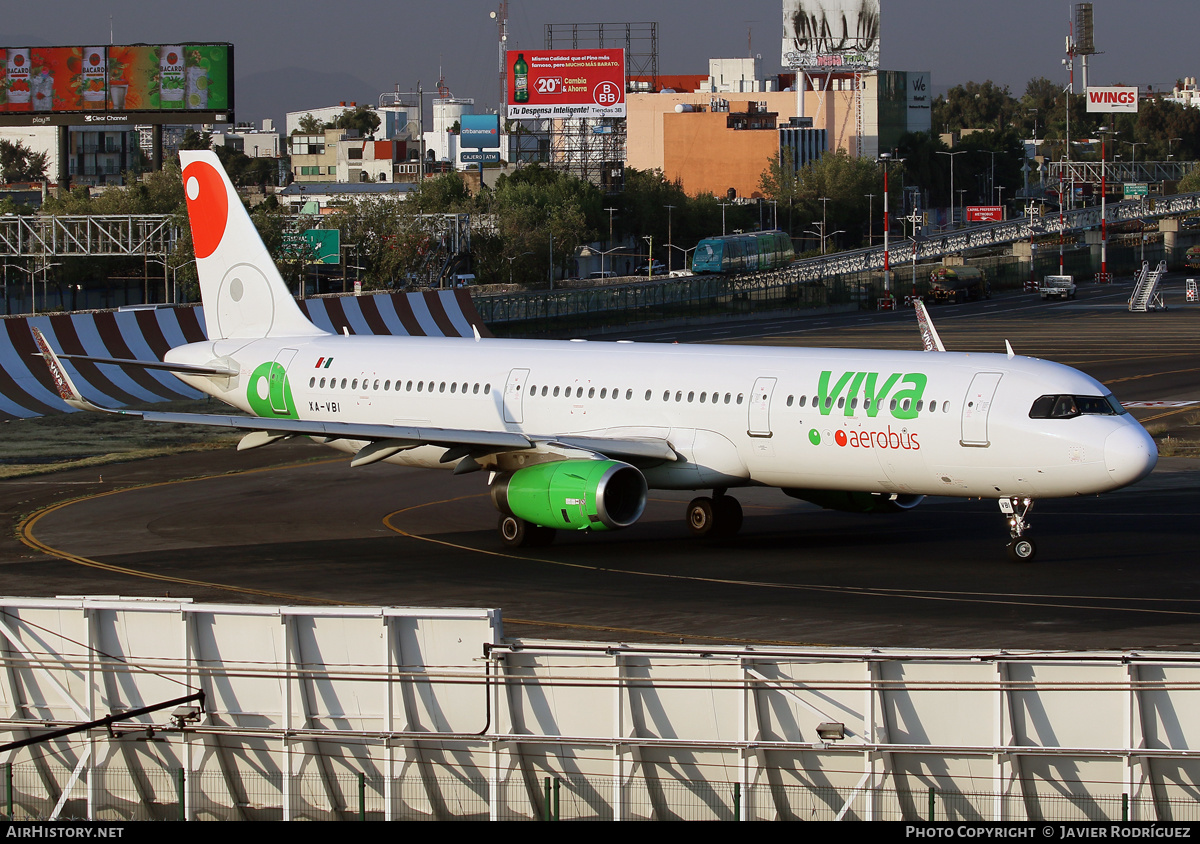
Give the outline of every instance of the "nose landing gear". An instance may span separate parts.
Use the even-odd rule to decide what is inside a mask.
[[[1008,523],[1011,538],[1006,551],[1013,562],[1031,562],[1036,554],[1036,543],[1024,534],[1031,528],[1026,518],[1034,503],[1031,498],[1022,498],[1013,497],[999,499],[999,506]]]

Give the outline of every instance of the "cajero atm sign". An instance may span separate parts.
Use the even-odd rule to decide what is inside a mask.
[[[1125,112],[1136,113],[1138,109],[1138,87],[1093,87],[1089,86],[1086,90],[1088,112]]]

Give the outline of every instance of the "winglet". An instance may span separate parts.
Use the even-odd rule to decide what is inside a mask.
[[[49,345],[41,331],[36,327],[31,327],[35,342],[49,370],[56,389],[61,399],[75,409],[99,412],[115,412],[86,400],[73,383],[58,357]]]
[[[924,304],[920,299],[914,299],[914,306],[924,346],[925,351],[934,351],[945,352],[946,350],[936,330]]]
[[[1016,355],[1010,342],[1006,338],[1005,342],[1006,352],[1008,359],[1011,359]]]

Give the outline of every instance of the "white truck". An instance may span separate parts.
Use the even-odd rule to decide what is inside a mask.
[[[1072,275],[1046,275],[1038,288],[1041,299],[1045,300],[1054,297],[1060,297],[1065,300],[1075,298],[1077,288]]]

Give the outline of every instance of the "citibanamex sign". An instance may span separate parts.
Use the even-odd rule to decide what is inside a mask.
[[[1093,87],[1089,86],[1086,90],[1088,112],[1127,112],[1136,113],[1138,109],[1138,87]]]

